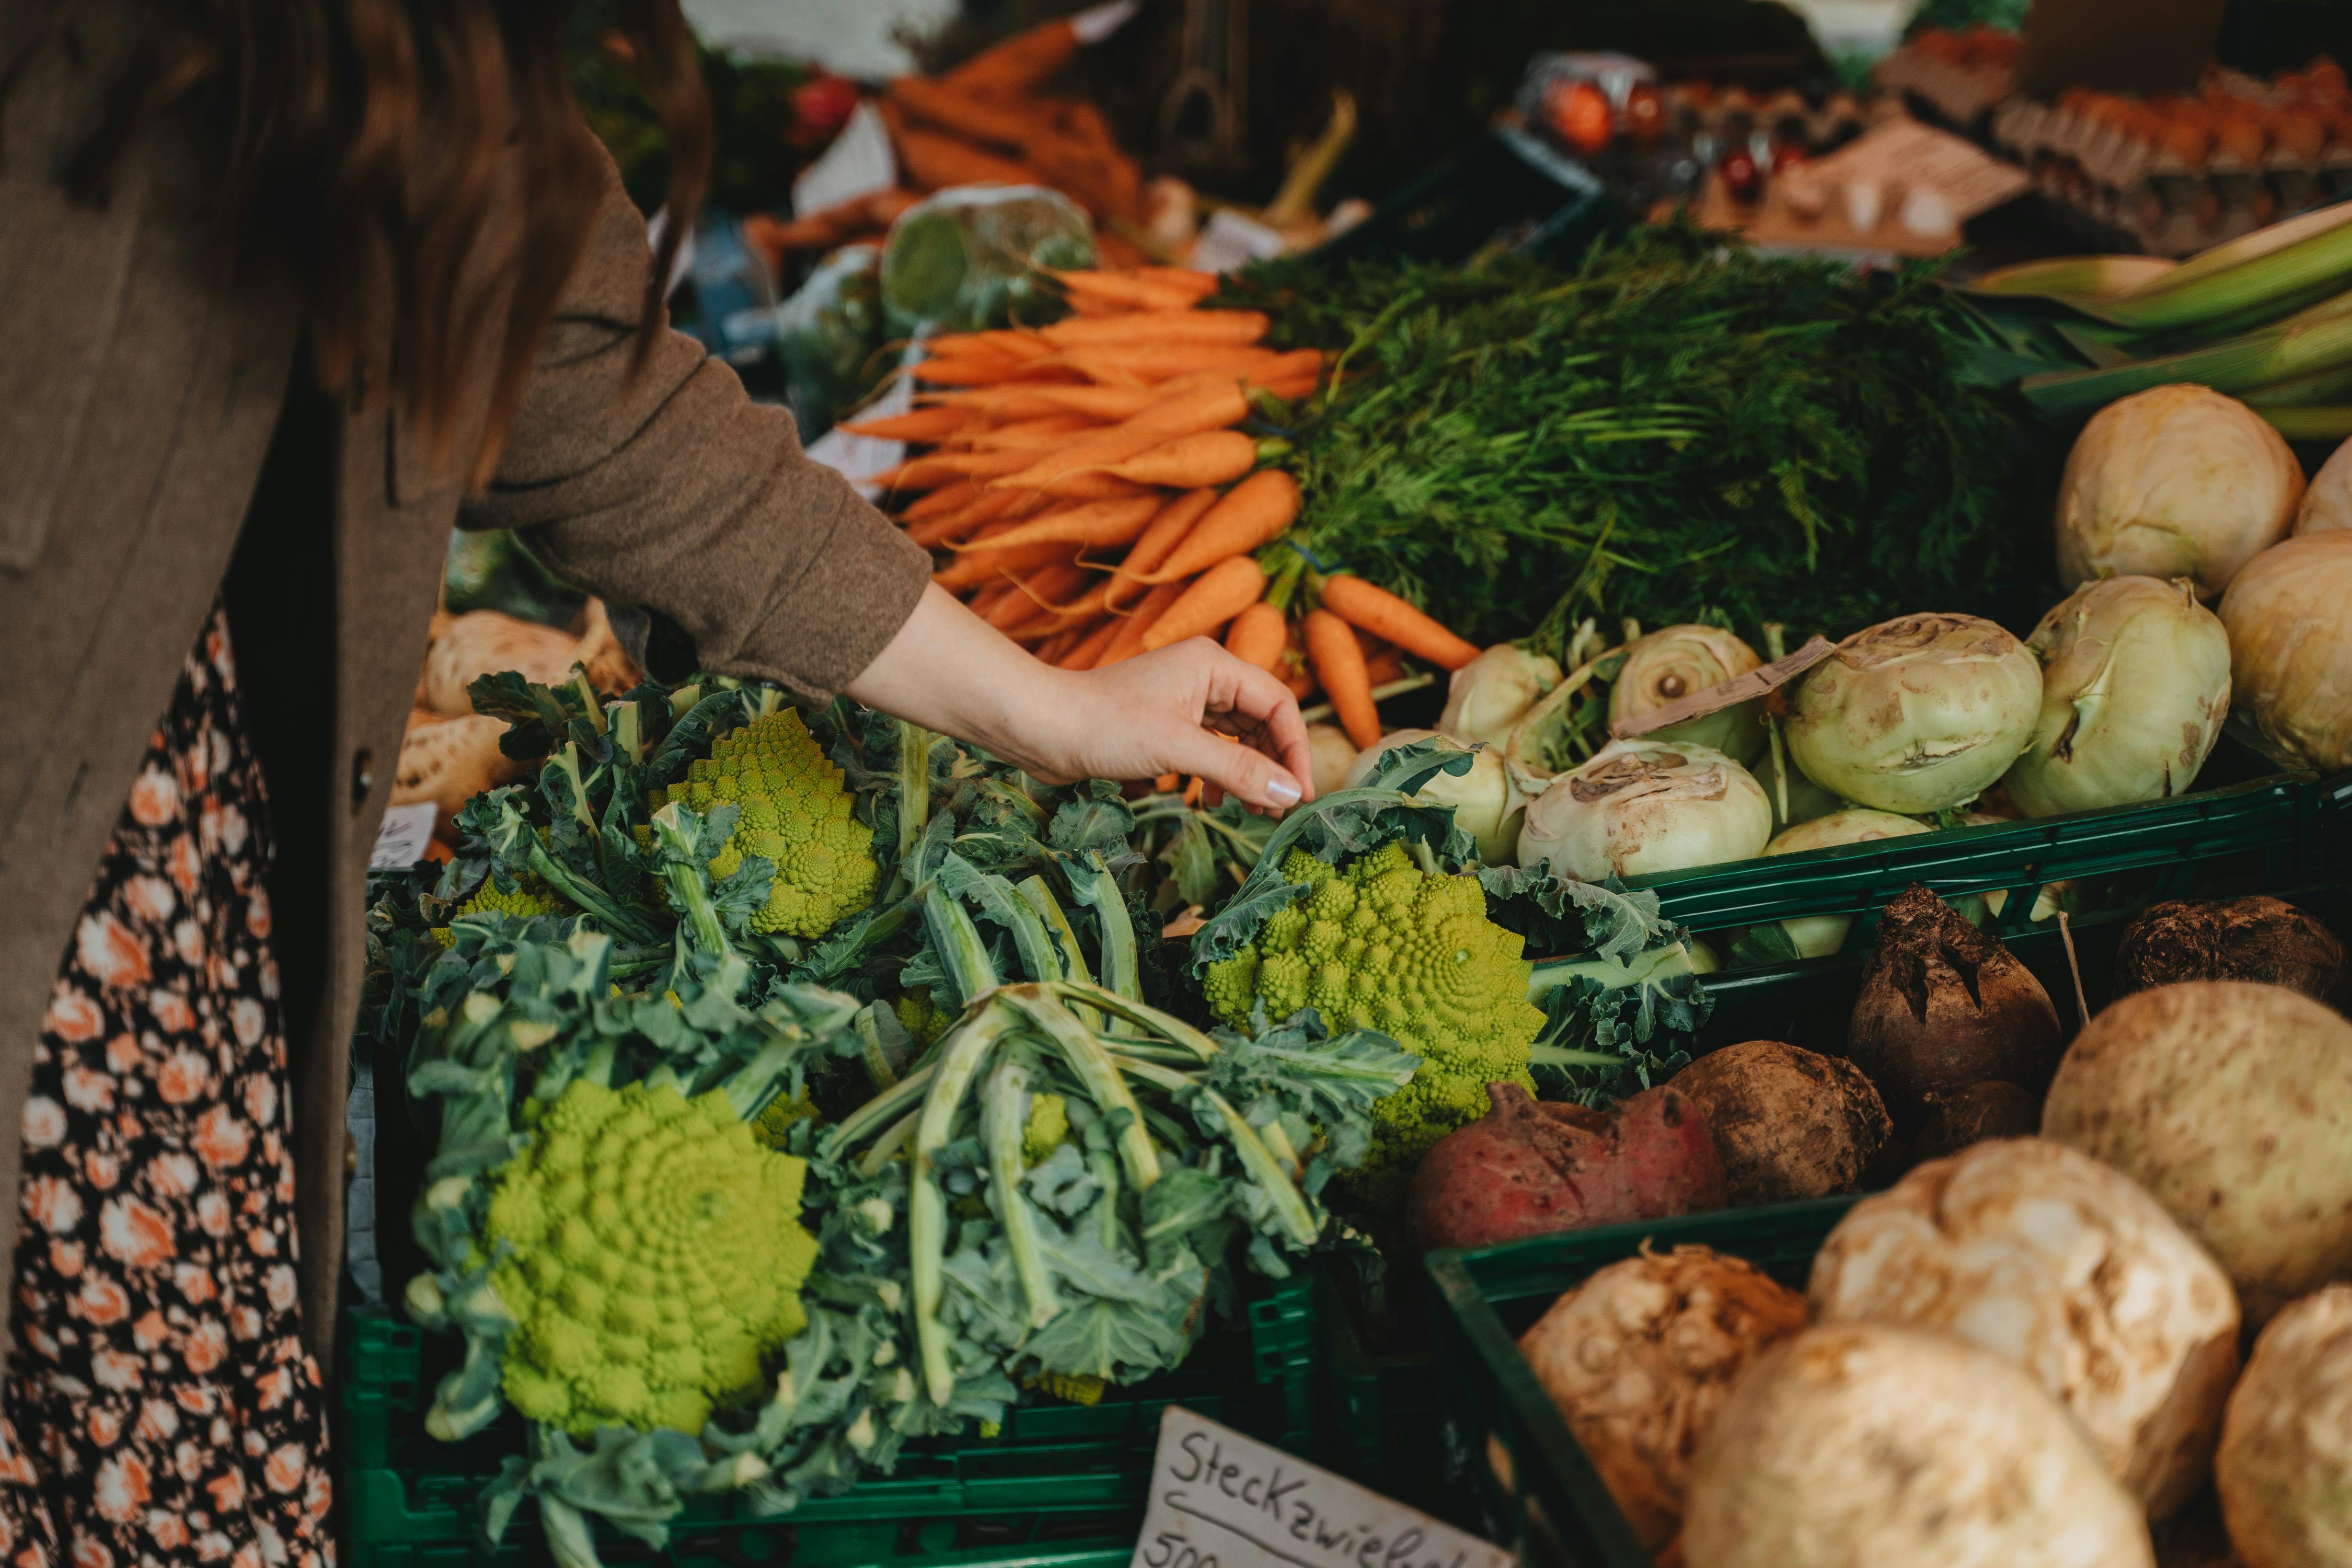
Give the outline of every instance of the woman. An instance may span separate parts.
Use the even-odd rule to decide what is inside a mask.
[[[0,754],[0,1170],[23,1170],[9,1368],[0,1520],[8,1561],[331,1561],[320,1366],[330,1363],[340,1247],[345,1047],[362,968],[362,891],[451,526],[520,529],[557,571],[654,631],[649,654],[823,698],[837,691],[988,748],[1049,779],[1195,772],[1266,810],[1297,803],[1310,773],[1297,706],[1273,679],[1200,642],[1082,676],[1044,668],[929,584],[926,556],[798,448],[789,422],[660,321],[653,279],[669,271],[572,105],[561,58],[566,7],[521,0],[26,0],[0,27],[0,610],[18,731]],[[638,0],[624,22],[673,148],[672,212],[691,216],[709,154],[708,113],[675,0]]]

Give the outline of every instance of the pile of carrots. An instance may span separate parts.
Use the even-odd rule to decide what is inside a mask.
[[[1479,650],[1402,599],[1357,577],[1310,571],[1305,555],[1276,543],[1298,517],[1298,483],[1272,461],[1288,449],[1240,430],[1260,401],[1293,402],[1316,390],[1325,374],[1320,353],[1262,347],[1270,322],[1259,312],[1199,308],[1218,285],[1213,276],[1177,268],[1055,272],[1071,314],[1053,325],[934,338],[912,374],[924,388],[912,413],[848,425],[852,433],[919,444],[925,448],[883,476],[908,537],[938,553],[937,582],[1040,659],[1071,669],[1097,668],[1192,637],[1222,635],[1229,650],[1282,678],[1304,701],[1319,687],[1360,749],[1380,738],[1373,689],[1402,673],[1404,656],[1456,669]]]
[[[758,214],[744,222],[745,237],[781,271],[794,256],[820,254],[854,240],[880,238],[898,216],[927,193],[965,184],[1038,184],[1059,191],[1088,212],[1097,225],[1097,249],[1116,261],[1141,260],[1141,254],[1119,231],[1134,232],[1144,217],[1143,177],[1138,162],[1118,146],[1102,110],[1084,98],[1048,96],[1042,89],[1071,64],[1081,42],[1068,20],[1054,19],[1006,39],[938,77],[908,76],[894,79],[874,102],[891,136],[902,188],[877,192],[785,221]]]
[[[938,78],[912,76],[895,79],[877,103],[908,180],[921,190],[972,184],[1037,184],[1059,190],[1088,211],[1101,229],[1142,220],[1142,174],[1137,162],[1118,147],[1101,109],[1085,98],[1045,96],[1040,89],[1069,64],[1080,44],[1069,21],[1057,19],[1017,35]],[[1107,232],[1097,238],[1116,253],[1128,248]]]

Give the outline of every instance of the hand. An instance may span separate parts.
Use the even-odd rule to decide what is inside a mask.
[[[1127,780],[1176,773],[1196,774],[1256,809],[1280,812],[1311,795],[1311,754],[1296,700],[1281,681],[1200,638],[1090,672],[1063,671],[1037,661],[934,584],[899,632],[847,690],[856,700],[981,747],[1052,784],[1090,777]]]
[[[1227,653],[1208,638],[1196,638],[1087,673],[1049,672],[1071,683],[1053,714],[1041,714],[1026,770],[1050,783],[1069,783],[1080,778],[1135,779],[1171,773],[1196,774],[1255,808],[1281,812],[1312,792],[1311,753],[1296,700],[1284,685],[1268,673]]]

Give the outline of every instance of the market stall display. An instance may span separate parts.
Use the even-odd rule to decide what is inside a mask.
[[[379,1165],[416,1239],[388,1258],[405,1292],[352,1321],[382,1375],[354,1386],[372,1557],[467,1533],[583,1568],[646,1548],[721,1559],[777,1531],[815,1568],[979,1546],[929,1526],[969,1511],[1024,1551],[1057,1534],[1108,1560],[1129,1544],[1149,1428],[1170,1398],[1484,1528],[1532,1562],[1786,1563],[1801,1540],[1889,1562],[2152,1563],[2170,1516],[2222,1517],[2259,1552],[2343,1474],[2291,1421],[2329,1394],[2325,1291],[2352,1273],[2332,1148],[2352,1103],[2337,1068],[2351,821],[2334,679],[2352,643],[2331,551],[2341,485],[2289,443],[2332,427],[2347,240],[2335,214],[2297,219],[2176,266],[2046,263],[1954,288],[1927,266],[1873,273],[1765,255],[1681,219],[1560,252],[1412,263],[1339,251],[1219,276],[1169,264],[1142,174],[1087,105],[1048,86],[1079,37],[1054,23],[950,71],[890,82],[874,100],[905,183],[745,235],[808,283],[776,316],[815,423],[887,386],[844,434],[904,447],[875,484],[943,586],[1045,663],[1088,670],[1203,635],[1289,683],[1315,723],[1318,800],[1274,822],[1181,777],[1045,786],[978,751],[842,701],[806,710],[723,679],[654,683],[625,663],[599,605],[453,593],[424,670],[403,790],[440,808],[446,860],[377,883],[365,1057],[404,1116]],[[1727,92],[1577,67],[1548,74],[1535,118],[1557,144],[1601,161],[1703,137],[1791,171],[1870,118],[1861,100]],[[2239,1320],[2287,1329],[2239,1380]],[[990,1502],[971,1481],[995,1466],[1044,1485]]]

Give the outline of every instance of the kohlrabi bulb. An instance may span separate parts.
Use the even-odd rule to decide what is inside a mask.
[[[1753,776],[1723,752],[1695,743],[1643,740],[1612,742],[1579,768],[1558,776],[1527,809],[1517,852],[1522,867],[1544,866],[1559,876],[1594,882],[1612,876],[1632,877],[1753,858],[1763,850],[1770,834],[1770,809]]]

